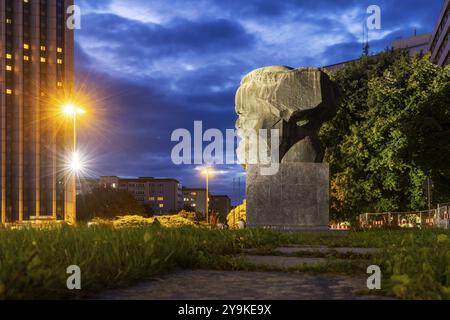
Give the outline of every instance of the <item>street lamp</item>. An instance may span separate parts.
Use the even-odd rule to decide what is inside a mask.
[[[70,103],[63,106],[63,112],[65,116],[74,118],[73,119],[73,148],[74,156],[75,156],[77,144],[77,115],[81,114],[85,114],[86,112],[84,109],[73,104]]]
[[[86,113],[84,109],[71,103],[68,103],[64,105],[62,110],[64,115],[67,117],[73,117],[73,147],[72,156],[69,162],[69,166],[72,176],[71,175],[72,183],[72,190],[73,196],[72,200],[73,204],[73,212],[71,216],[72,218],[72,222],[75,223],[76,221],[76,217],[75,213],[76,209],[76,177],[77,173],[83,169],[83,164],[77,150],[77,116]]]
[[[209,176],[215,173],[214,172],[212,169],[213,168],[206,168],[201,171],[202,175],[205,175],[206,179],[206,220],[208,224],[209,222]]]

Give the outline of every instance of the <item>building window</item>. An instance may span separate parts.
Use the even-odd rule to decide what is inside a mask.
[[[11,60],[12,59],[12,55],[8,53],[6,55],[6,59]]]
[[[29,61],[29,56],[26,55],[22,58],[24,58],[24,61]]]
[[[8,65],[6,67],[7,72],[8,71],[12,71],[12,66]]]
[[[157,200],[160,201],[164,201],[164,197],[158,197]]]
[[[60,47],[58,47],[57,50],[58,53],[62,53],[63,51],[64,50]]]
[[[164,204],[159,204],[159,208],[164,208]]]
[[[46,51],[46,46],[40,46],[40,50],[42,51]]]
[[[62,82],[58,81],[57,83],[57,87],[62,87],[63,86]]]
[[[149,201],[154,201],[155,199],[155,197],[149,197]]]
[[[7,24],[12,24],[12,19],[7,18],[6,21]]]
[[[11,95],[12,93],[12,89],[6,89],[6,94]]]
[[[63,64],[63,60],[61,59],[57,59],[57,63],[59,64]]]
[[[28,50],[29,48],[29,44],[26,44],[26,42],[23,46],[24,49]]]
[[[46,58],[45,57],[41,57],[40,60],[43,64],[44,63],[46,62]]]

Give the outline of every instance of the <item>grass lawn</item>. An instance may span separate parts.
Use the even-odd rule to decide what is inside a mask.
[[[177,228],[167,228],[147,226],[116,229],[106,226],[91,227],[81,226],[43,229],[0,230],[0,297],[11,299],[36,298],[76,298],[107,289],[130,285],[159,273],[179,268],[202,268],[222,270],[255,270],[255,267],[234,256],[245,248],[256,248],[270,252],[278,246],[293,244],[382,248],[381,252],[369,258],[353,256],[342,262],[342,257],[331,257],[327,263],[318,267],[307,267],[289,271],[340,273],[364,275],[368,263],[380,265],[383,276],[383,289],[381,293],[404,299],[450,299],[450,231],[429,230],[349,232],[346,236],[336,233],[279,233],[265,230],[217,231],[191,227]],[[67,275],[66,268],[71,265],[80,266],[82,274],[82,290],[69,291],[66,286]]]

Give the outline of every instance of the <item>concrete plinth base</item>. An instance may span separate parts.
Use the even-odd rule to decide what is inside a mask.
[[[328,231],[329,215],[329,165],[324,163],[281,163],[277,175],[261,175],[260,165],[248,165],[246,181],[247,217],[247,227],[253,227],[266,228],[285,231]]]

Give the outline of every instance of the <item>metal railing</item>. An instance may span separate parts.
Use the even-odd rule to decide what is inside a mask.
[[[437,208],[432,210],[405,212],[394,212],[372,213],[364,213],[359,216],[359,223],[360,227],[369,229],[380,228],[400,227],[405,228],[425,228],[436,227],[438,219]]]

